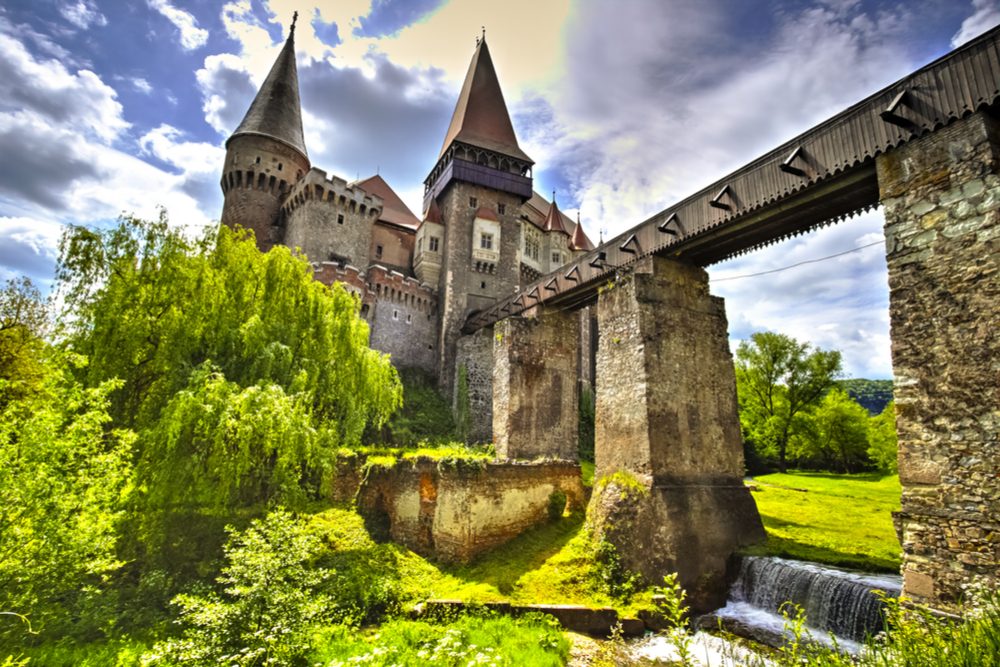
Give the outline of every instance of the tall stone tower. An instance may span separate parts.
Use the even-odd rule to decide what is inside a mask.
[[[455,346],[461,327],[469,313],[487,306],[498,297],[512,293],[519,285],[520,208],[532,195],[531,159],[519,147],[487,45],[484,37],[477,45],[437,162],[425,182],[424,210],[429,212],[436,201],[444,231],[438,287],[440,324],[439,333],[439,381],[443,387],[451,387],[454,380]]]
[[[294,19],[289,35],[279,55],[241,123],[226,143],[226,155],[221,184],[225,196],[221,222],[231,227],[238,225],[254,231],[259,249],[265,251],[283,240],[282,222],[279,218],[279,207],[288,190],[309,171],[310,165],[304,141],[294,45]]]

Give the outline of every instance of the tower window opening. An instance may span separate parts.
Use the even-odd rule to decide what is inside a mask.
[[[431,236],[429,240],[429,251],[433,252],[437,252],[439,248],[439,241],[438,237]]]
[[[282,171],[283,164],[282,163],[278,163],[277,168],[278,171]]]
[[[376,245],[375,256],[376,260],[382,258],[383,249],[383,245]]]
[[[469,200],[469,208],[473,208],[477,207],[478,203],[476,197],[470,197]]]
[[[337,221],[338,224],[344,224],[344,215],[342,214],[338,214]]]
[[[398,310],[394,310],[393,313],[393,320],[398,320],[399,311]]]
[[[487,286],[485,281],[482,281],[481,284],[481,289],[486,289],[486,285]]]
[[[260,156],[257,156],[255,160],[255,164],[259,164],[261,163],[261,159]]]
[[[412,316],[411,314],[407,314],[406,322],[409,324],[410,324],[412,320]]]
[[[480,239],[480,247],[483,249],[490,250],[493,246],[493,235],[486,233],[482,233]]]
[[[498,212],[500,215],[504,215],[506,209],[505,204],[499,202],[498,207]]]

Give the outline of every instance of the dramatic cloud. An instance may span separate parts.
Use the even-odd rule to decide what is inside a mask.
[[[173,6],[168,0],[148,0],[148,6],[158,12],[175,26],[179,30],[181,46],[187,50],[192,50],[204,45],[208,39],[208,31],[197,26],[197,21],[191,13]]]
[[[376,37],[394,34],[415,22],[444,4],[444,0],[373,0],[370,13],[359,18],[360,26],[353,31],[359,36]]]
[[[972,0],[974,13],[964,20],[959,31],[954,36],[951,41],[952,47],[957,47],[974,38],[1000,23],[1000,4],[995,0]]]

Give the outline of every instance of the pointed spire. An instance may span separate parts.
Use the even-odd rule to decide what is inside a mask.
[[[534,162],[519,147],[487,45],[484,30],[482,39],[478,39],[478,44],[471,62],[440,153],[439,160],[455,140],[530,162]]]
[[[576,225],[570,243],[571,249],[578,250],[589,251],[594,249],[594,246],[583,230],[580,218],[580,214],[578,210]]]
[[[555,191],[553,191],[553,200],[551,204],[545,221],[543,225],[543,230],[547,232],[560,232],[568,236],[570,236],[562,220],[563,216],[559,210],[555,198]]]
[[[239,135],[260,135],[272,138],[286,144],[307,157],[303,131],[294,43],[294,33],[297,11],[293,16],[293,20],[289,35],[275,62],[242,121],[229,140]]]

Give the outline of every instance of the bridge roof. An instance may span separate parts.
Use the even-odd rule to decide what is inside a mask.
[[[576,259],[573,263],[471,316],[464,327],[468,333],[540,304],[580,305],[594,300],[598,286],[639,259],[652,254],[671,256],[703,267],[877,206],[879,198],[875,167],[876,156],[997,102],[1000,97],[1000,26],[861,101]]]

